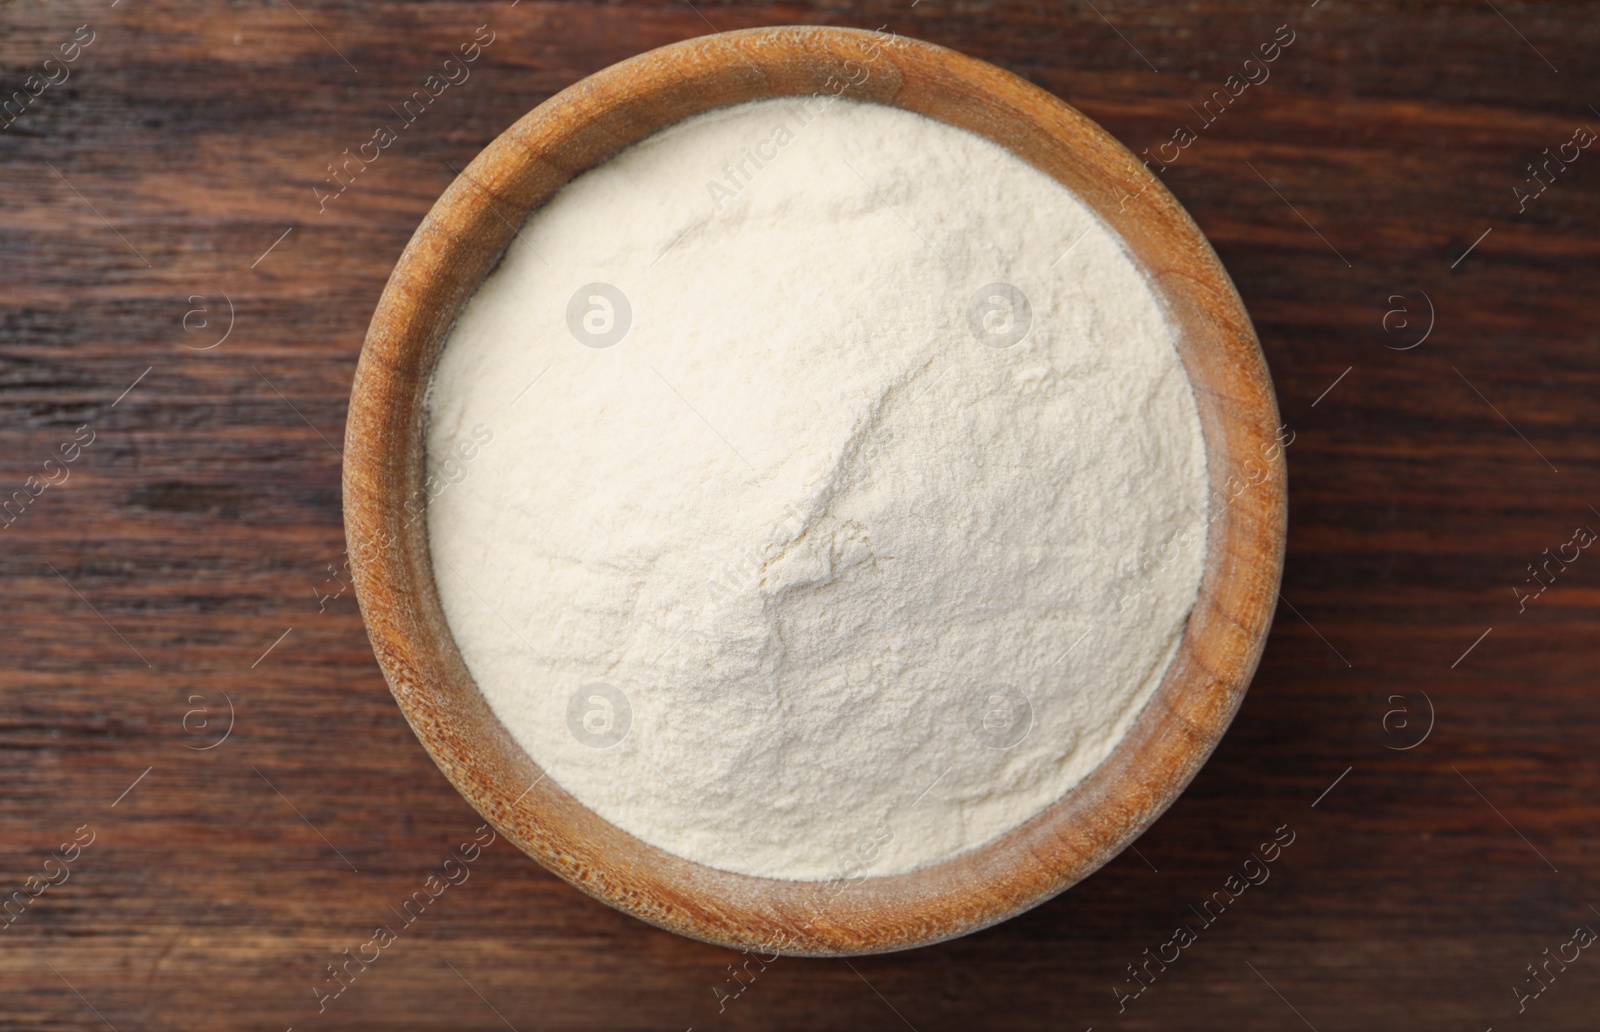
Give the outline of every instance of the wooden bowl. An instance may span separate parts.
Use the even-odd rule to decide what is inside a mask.
[[[436,202],[402,255],[378,304],[355,374],[346,437],[343,481],[347,538],[356,589],[379,664],[415,733],[451,782],[500,833],[560,877],[605,903],[673,932],[722,945],[799,955],[851,955],[911,948],[973,932],[1038,905],[1093,872],[1138,836],[1182,791],[1220,739],[1247,690],[1274,612],[1286,531],[1286,478],[1273,387],[1248,315],[1210,245],[1177,201],[1111,136],[1072,107],[997,67],[927,43],[838,28],[780,26],[698,38],[649,52],[594,74],[543,103],[490,144]],[[1071,189],[1120,233],[1165,302],[1199,408],[1213,503],[1203,581],[1176,658],[1126,739],[1086,781],[1027,823],[983,847],[909,874],[864,878],[846,886],[765,879],[724,872],[664,852],[607,823],[544,775],[496,718],[464,666],[436,595],[423,510],[425,390],[452,321],[530,214],[570,179],[671,123],[705,110],[756,99],[830,92],[863,76],[845,95],[918,112],[996,141]]]

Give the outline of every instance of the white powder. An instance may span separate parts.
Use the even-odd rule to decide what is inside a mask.
[[[442,354],[430,396],[429,470],[436,475],[477,423],[494,431],[465,478],[430,502],[428,524],[440,599],[467,666],[496,714],[547,775],[613,824],[671,853],[733,872],[800,880],[904,872],[985,843],[1034,816],[1092,772],[1125,734],[1168,667],[1197,593],[1204,550],[1205,460],[1195,404],[1159,303],[1119,241],[1071,192],[979,136],[897,109],[841,101],[812,119],[794,102],[770,101],[711,112],[668,129],[576,180],[532,216],[502,262],[465,307]]]

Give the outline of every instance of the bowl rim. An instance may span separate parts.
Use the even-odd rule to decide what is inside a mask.
[[[545,100],[490,143],[440,196],[407,244],[378,302],[354,375],[345,440],[343,480],[347,545],[356,592],[378,664],[410,726],[450,782],[500,833],[563,880],[618,909],[675,933],[733,948],[792,955],[844,956],[913,948],[968,934],[1030,909],[1085,878],[1133,842],[1178,797],[1214,749],[1242,702],[1272,624],[1288,525],[1285,446],[1266,360],[1239,295],[1205,236],[1160,180],[1107,132],[1062,100],[988,63],[909,37],[829,26],[776,26],[694,37],[611,65]],[[1208,464],[1208,533],[1201,589],[1167,674],[1116,749],[1083,782],[1029,821],[983,846],[908,873],[828,882],[792,882],[723,872],[664,852],[607,823],[547,778],[490,711],[458,654],[437,598],[422,511],[430,490],[422,471],[425,394],[439,350],[465,300],[497,262],[525,217],[568,181],[647,135],[693,114],[749,100],[830,92],[847,80],[858,98],[920,112],[992,139],[1070,188],[1122,236],[1166,308],[1200,413]]]

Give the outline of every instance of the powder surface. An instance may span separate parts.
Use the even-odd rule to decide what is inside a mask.
[[[1041,812],[1106,759],[1161,681],[1196,597],[1205,549],[1205,458],[1196,407],[1159,302],[1120,241],[1068,190],[987,140],[915,114],[871,104],[765,101],[706,113],[665,130],[574,181],[534,214],[450,331],[429,396],[428,470],[440,486],[426,514],[439,595],[465,662],[494,712],[549,777],[616,826],[672,853],[728,871],[800,881],[906,872],[983,844]]]

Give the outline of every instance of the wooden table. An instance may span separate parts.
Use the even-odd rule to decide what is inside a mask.
[[[1558,147],[1599,122],[1597,9],[1580,4],[1242,5],[943,3],[810,6],[791,3],[241,3],[200,8],[150,0],[4,7],[0,64],[17,115],[0,134],[0,490],[25,492],[4,515],[5,711],[0,721],[0,891],[12,895],[0,928],[0,1028],[899,1029],[1583,1029],[1600,1009],[1600,961],[1569,944],[1581,925],[1600,930],[1596,818],[1600,569],[1574,530],[1600,526],[1600,381],[1596,371],[1600,150]],[[461,166],[517,116],[581,76],[647,48],[717,29],[800,21],[893,28],[999,63],[1076,104],[1136,150],[1166,156],[1163,177],[1214,241],[1256,320],[1291,428],[1291,533],[1280,615],[1254,687],[1224,743],[1181,801],[1131,850],[1061,898],[996,929],[936,948],[854,961],[777,960],[718,1012],[735,955],[659,932],[582,897],[501,842],[484,849],[467,882],[447,889],[319,1014],[315,990],[337,990],[328,966],[356,953],[480,823],[415,742],[378,673],[351,591],[343,586],[339,448],[351,371],[378,292],[416,223]],[[494,35],[465,82],[449,87],[332,201],[328,174],[483,25]],[[1204,924],[1196,911],[1281,826],[1295,837],[1261,883]],[[1286,24],[1294,42],[1210,125],[1201,104]],[[1181,923],[1198,941],[1134,981],[1127,966],[1158,954]],[[1558,155],[1541,194],[1526,165]],[[1183,126],[1193,141],[1158,151]]]

